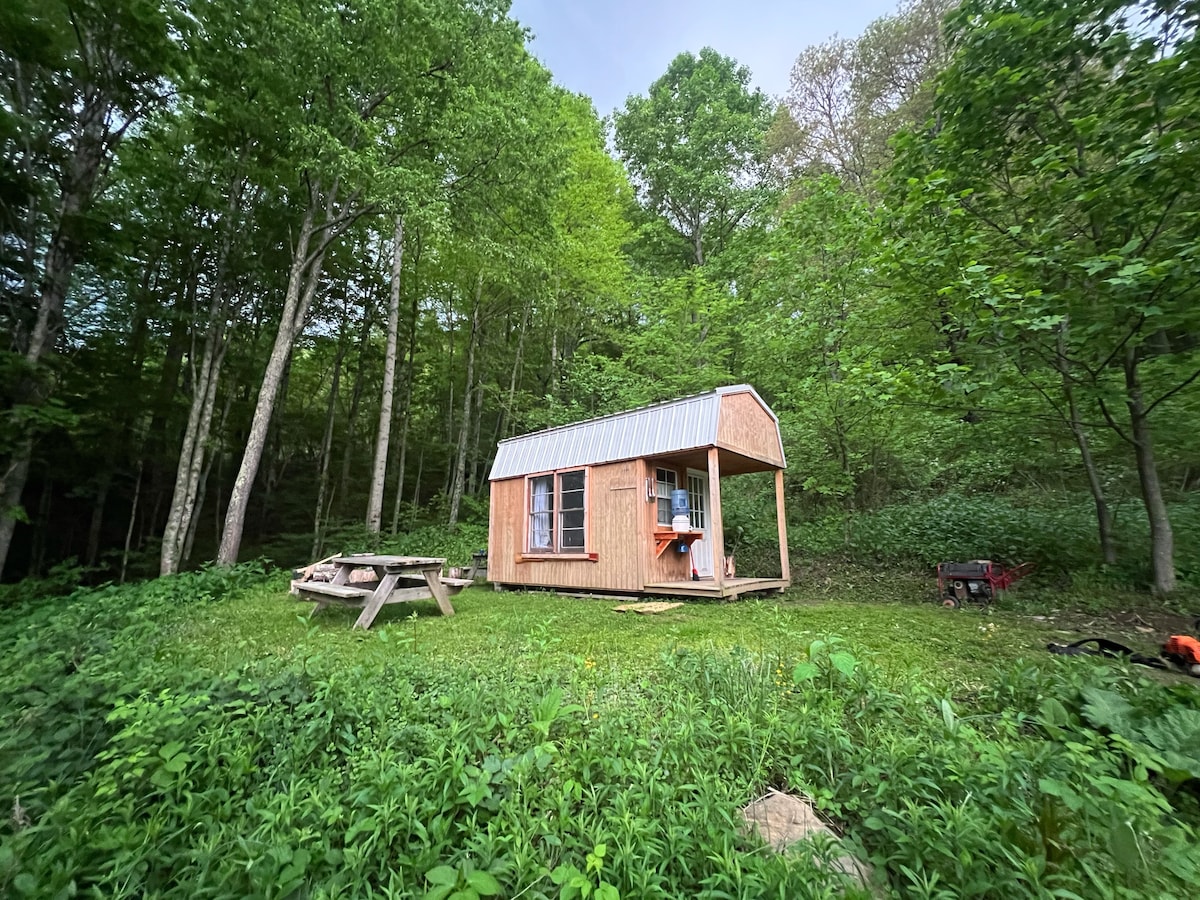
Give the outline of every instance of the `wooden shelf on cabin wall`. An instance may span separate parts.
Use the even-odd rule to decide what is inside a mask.
[[[661,557],[668,547],[675,543],[684,543],[688,545],[689,549],[694,542],[702,538],[703,532],[697,531],[678,533],[672,530],[657,530],[653,533],[656,558]]]

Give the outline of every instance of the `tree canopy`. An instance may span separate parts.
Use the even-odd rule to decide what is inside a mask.
[[[909,0],[856,35],[797,49],[790,91],[774,104],[740,62],[712,48],[683,53],[607,122],[534,59],[504,0],[400,2],[17,0],[0,8],[0,316],[8,338],[0,362],[0,570],[8,581],[60,567],[102,581],[263,554],[289,564],[382,532],[486,521],[490,459],[499,438],[747,380],[778,412],[789,456],[788,505],[795,522],[852,522],[889,508],[1001,498],[1021,509],[1087,508],[1094,534],[1074,563],[1168,594],[1200,572],[1195,426],[1200,422],[1197,282],[1197,7],[1196,3],[1026,0]],[[765,533],[749,499],[730,502],[730,524],[749,545]]]

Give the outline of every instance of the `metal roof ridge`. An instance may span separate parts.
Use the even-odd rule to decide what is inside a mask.
[[[741,384],[721,386],[708,391],[669,400],[659,401],[642,406],[550,427],[502,439],[496,443],[499,445],[553,432],[626,416],[631,414],[693,401],[711,396],[718,396],[748,390],[758,396],[756,391],[750,384]]]

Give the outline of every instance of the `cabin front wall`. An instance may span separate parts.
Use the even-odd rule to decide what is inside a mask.
[[[745,392],[722,395],[718,418],[717,445],[781,468],[785,465],[777,424],[774,419],[753,394]]]
[[[686,580],[691,577],[692,559],[690,553],[679,553],[675,544],[668,547],[661,556],[657,555],[653,535],[655,531],[670,531],[670,525],[659,525],[657,518],[657,504],[655,500],[647,500],[643,494],[641,521],[641,533],[645,536],[639,543],[639,551],[642,562],[643,584]],[[657,469],[667,469],[675,471],[677,484],[681,487],[686,487],[687,466],[671,461],[649,459],[641,461],[643,467],[643,479],[652,484],[656,482]]]
[[[642,534],[639,507],[646,506],[642,461],[632,460],[587,468],[586,489],[586,559],[555,558],[551,555],[534,557],[526,552],[528,518],[527,477],[520,477],[492,482],[489,533],[488,579],[498,584],[606,591],[639,591],[644,583],[640,571],[642,556],[640,549],[651,537]]]

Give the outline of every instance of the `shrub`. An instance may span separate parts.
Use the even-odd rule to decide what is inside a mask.
[[[994,496],[945,495],[930,500],[887,507],[871,512],[830,515],[790,528],[790,543],[798,552],[813,557],[844,557],[863,564],[884,564],[926,569],[946,560],[993,559],[1011,564],[1032,560],[1044,572],[1068,573],[1095,570],[1100,566],[1094,510],[1088,498],[1075,496],[1022,504],[1013,499]],[[1118,565],[1106,575],[1123,584],[1142,585],[1148,580],[1148,540],[1145,522],[1140,506],[1128,501],[1115,510]],[[1200,570],[1200,501],[1173,503],[1170,511],[1176,538],[1177,565],[1185,579],[1194,579]]]

